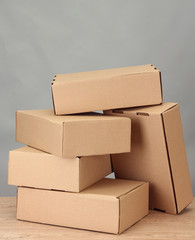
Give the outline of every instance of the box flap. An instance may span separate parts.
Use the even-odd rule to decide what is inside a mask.
[[[83,113],[75,115],[57,116],[54,114],[54,110],[52,109],[45,109],[43,110],[20,110],[16,112],[19,114],[23,114],[39,118],[44,119],[51,122],[63,124],[63,122],[81,121],[85,121],[90,120],[90,121],[95,120],[100,120],[113,119],[116,117],[108,116],[104,116],[103,114],[90,112],[91,113]]]
[[[91,80],[99,78],[104,79],[104,78],[120,76],[122,75],[135,74],[150,72],[159,72],[153,65],[149,64],[145,65],[129,67],[117,68],[101,70],[85,72],[74,73],[64,74],[56,74],[53,81],[60,81],[64,80],[67,81],[71,81],[78,80],[76,81],[85,80]]]
[[[165,133],[166,141],[167,145],[171,171],[172,174],[173,184],[175,195],[176,204],[178,213],[186,207],[193,199],[192,190],[189,171],[188,166],[187,158],[185,149],[185,145],[182,127],[181,119],[178,105],[175,105],[175,107],[163,113],[163,118]]]
[[[113,179],[105,178],[103,179],[97,183],[89,187],[81,192],[83,194],[91,194],[108,196],[112,196],[117,198],[137,188],[145,183],[145,182],[136,181],[117,179]]]
[[[109,114],[113,112],[114,113],[124,114],[128,115],[128,113],[136,113],[138,115],[144,115],[145,113],[149,115],[152,114],[160,114],[164,112],[177,105],[177,103],[175,103],[163,102],[162,104],[154,106],[140,107],[130,108],[124,109],[120,109],[104,111],[105,114]]]

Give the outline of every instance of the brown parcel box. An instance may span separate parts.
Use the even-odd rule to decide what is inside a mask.
[[[130,152],[130,141],[131,123],[129,119],[125,118],[109,116],[105,116],[102,114],[85,114],[66,116],[56,116],[52,110],[30,110],[28,111],[18,111],[16,114],[16,139],[17,141],[35,148],[51,153],[60,157],[73,157],[82,156],[103,155],[113,153]]]
[[[86,112],[111,109],[131,107],[147,105],[153,105],[162,103],[162,96],[160,70],[155,69],[153,65],[145,65],[141,66],[129,67],[95,71],[67,74],[57,74],[54,79],[52,85],[53,102],[56,115],[68,114]]]
[[[122,232],[148,214],[148,183],[127,180],[111,179],[104,179],[79,193],[71,193],[60,191],[56,191],[18,187],[17,214],[17,219],[49,224],[83,229],[99,231],[117,234]]]
[[[192,200],[193,196],[186,154],[182,126],[178,104],[174,103],[164,103],[159,106],[137,108],[124,110],[108,111],[107,114],[111,114],[130,117],[132,122],[132,142],[131,153],[127,154],[120,154],[112,155],[113,167],[117,178],[148,181],[150,184],[150,209],[158,209],[169,213],[176,214],[182,211]]]
[[[9,156],[8,179],[8,184],[13,185],[19,186],[23,186],[47,189],[51,189],[68,191],[73,192],[79,192],[100,180],[112,172],[111,168],[110,155],[102,155],[94,156],[78,157],[70,159],[71,158],[62,158],[28,147],[24,147],[9,152]]]

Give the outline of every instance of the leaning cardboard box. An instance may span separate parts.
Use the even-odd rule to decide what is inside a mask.
[[[104,110],[111,109],[132,107],[148,105],[153,105],[162,103],[162,92],[160,71],[152,65],[144,65],[142,66],[129,67],[86,72],[67,74],[57,74],[54,78],[52,84],[53,105],[56,115],[68,114]]]
[[[74,193],[59,191],[55,191],[31,188],[21,187],[18,188],[17,210],[17,219],[48,224],[91,230],[117,234],[121,233],[148,214],[148,183],[128,180],[108,179],[104,179],[79,193]]]
[[[147,181],[150,183],[150,208],[159,210],[174,214],[178,214],[192,201],[193,197],[185,147],[182,126],[178,104],[174,103],[163,103],[162,105],[149,107],[144,107],[129,109],[114,110],[106,111],[105,114],[128,117],[131,119],[132,123],[131,153],[112,155],[113,169],[117,178]]]
[[[110,155],[102,155],[81,157],[71,158],[64,158],[58,157],[48,153],[29,147],[24,147],[14,150],[10,151],[9,155],[8,174],[8,184],[13,185],[20,186],[24,186],[37,188],[61,190],[73,192],[79,192],[100,180],[112,172],[111,166]]]
[[[16,140],[22,143],[38,149],[55,155],[61,157],[73,157],[82,156],[103,155],[113,153],[130,152],[130,145],[131,123],[129,119],[125,118],[109,116],[105,116],[102,114],[93,113],[89,114],[72,115],[68,116],[55,116],[54,111],[52,110],[31,110],[27,111],[17,111],[16,116]]]

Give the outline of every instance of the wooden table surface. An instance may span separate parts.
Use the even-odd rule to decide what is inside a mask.
[[[50,240],[69,239],[67,240],[84,239],[86,240],[91,239],[100,240],[104,239],[109,240],[121,239],[126,240],[132,239],[136,240],[140,239],[144,240],[155,239],[165,239],[178,240],[176,239],[184,240],[186,239],[195,240],[195,199],[180,215],[175,215],[167,214],[155,211],[151,211],[149,215],[133,226],[120,235],[115,235],[96,232],[54,226],[21,221],[16,220],[16,198],[4,197],[0,199],[0,240],[5,239],[24,239],[28,240],[30,239],[37,240],[35,239],[44,240]]]

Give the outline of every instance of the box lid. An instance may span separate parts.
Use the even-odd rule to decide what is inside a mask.
[[[177,103],[163,102],[163,104],[158,105],[154,106],[138,107],[133,108],[121,109],[112,110],[104,111],[106,113],[111,113],[109,112],[118,113],[126,113],[124,114],[132,113],[136,113],[138,115],[144,115],[144,113],[149,114],[161,114],[166,111],[172,108],[177,105]]]
[[[91,80],[99,78],[103,79],[109,77],[113,77],[126,75],[131,74],[136,74],[150,72],[158,72],[160,71],[153,66],[154,65],[148,64],[146,65],[134,66],[130,67],[126,67],[109,69],[99,70],[95,71],[83,72],[76,73],[62,74],[56,74],[54,78],[54,81],[74,81]]]
[[[95,113],[60,116],[56,116],[53,110],[49,109],[50,110],[40,110],[18,111],[16,115],[16,137],[17,141],[35,148],[51,153],[60,157],[73,157],[80,156],[103,155],[113,153],[126,152],[130,151],[131,122],[129,118],[110,116],[106,116],[102,114]]]
[[[80,194],[91,194],[96,195],[111,196],[117,198],[121,197],[121,196],[126,194],[132,191],[142,185],[146,183],[145,182],[125,180],[119,179],[114,179],[104,178],[104,179],[82,191]]]

